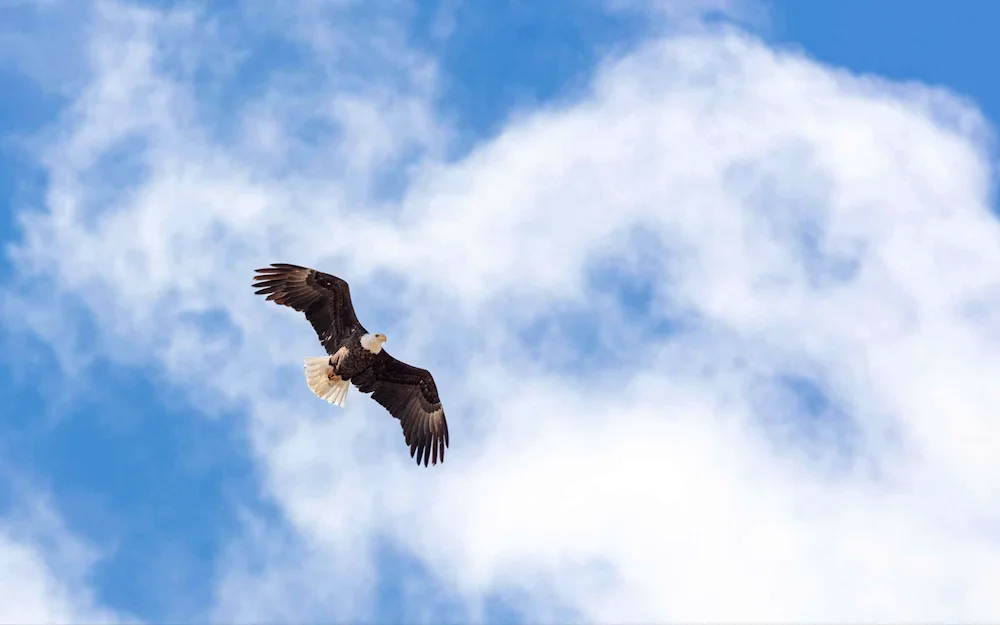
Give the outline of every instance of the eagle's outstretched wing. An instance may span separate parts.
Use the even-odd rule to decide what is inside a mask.
[[[416,454],[417,464],[436,464],[439,460],[443,462],[445,449],[449,444],[448,428],[443,408],[432,375],[426,370],[403,363],[382,350],[370,366],[351,378],[351,382],[363,393],[370,393],[373,399],[387,409],[389,413],[400,421],[412,457]]]
[[[341,341],[357,328],[363,329],[355,314],[347,282],[335,276],[297,265],[274,263],[269,267],[256,270],[254,287],[259,295],[267,294],[267,300],[304,312],[307,319],[312,325],[325,349],[331,355],[339,348]]]

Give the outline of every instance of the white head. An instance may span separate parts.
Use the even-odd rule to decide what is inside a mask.
[[[383,334],[379,333],[366,333],[360,339],[361,346],[374,354],[378,354],[382,349],[382,345],[387,341],[387,337]]]

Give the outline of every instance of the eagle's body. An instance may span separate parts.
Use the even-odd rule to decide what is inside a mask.
[[[370,367],[382,350],[380,339],[380,335],[372,335],[359,328],[343,341],[337,351],[331,356],[330,361],[334,373],[342,379],[348,382],[355,375]]]
[[[348,284],[340,278],[308,268],[286,264],[273,264],[268,268],[258,269],[254,286],[257,294],[268,294],[267,299],[305,313],[329,356],[304,359],[307,384],[317,396],[343,407],[350,384],[367,393],[400,421],[412,456],[416,455],[417,463],[435,464],[444,457],[444,450],[449,445],[447,423],[433,378],[428,371],[398,361],[381,348],[386,339],[385,334],[369,333],[358,321],[352,305]]]

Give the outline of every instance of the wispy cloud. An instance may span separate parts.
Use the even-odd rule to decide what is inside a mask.
[[[601,66],[584,98],[526,114],[459,157],[449,156],[449,133],[458,132],[439,113],[435,60],[410,46],[399,23],[361,13],[353,4],[307,2],[298,18],[251,2],[241,8],[242,20],[292,20],[284,42],[299,61],[258,74],[252,92],[204,92],[199,72],[230,45],[210,16],[105,3],[88,46],[91,74],[43,156],[52,181],[14,254],[21,272],[88,307],[99,327],[99,349],[115,358],[155,366],[183,388],[244,409],[267,492],[283,513],[280,528],[248,517],[246,537],[234,540],[218,583],[219,619],[357,618],[377,612],[380,540],[417,559],[422,567],[403,584],[457,597],[461,616],[482,620],[495,594],[525,593],[531,620],[569,611],[593,621],[985,619],[1000,613],[993,589],[1000,574],[996,442],[1000,440],[996,317],[1000,280],[1000,237],[990,203],[989,129],[972,106],[944,91],[853,76],[726,27],[658,37]],[[350,280],[360,318],[389,335],[393,355],[434,370],[454,431],[446,464],[414,471],[396,426],[377,406],[355,394],[344,411],[334,411],[305,392],[300,359],[320,351],[303,319],[252,296],[249,271],[273,260],[315,265]],[[609,267],[647,293],[640,306],[597,278]],[[437,621],[425,602],[434,592],[402,593],[407,614]],[[230,76],[212,82],[236,90],[242,61],[234,57]],[[549,359],[561,349],[587,361]],[[242,39],[244,59],[261,52]],[[547,323],[544,350],[533,345]]]
[[[96,561],[97,554],[69,531],[45,497],[38,494],[38,488],[28,488],[22,480],[15,480],[14,503],[0,517],[0,619],[9,623],[77,622],[109,623],[135,620],[101,607],[89,587],[88,580],[90,571]],[[4,472],[5,483],[12,477]]]

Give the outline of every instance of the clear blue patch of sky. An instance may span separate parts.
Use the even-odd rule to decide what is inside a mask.
[[[211,605],[218,555],[240,529],[236,506],[276,520],[279,513],[259,497],[260,485],[241,416],[214,410],[211,416],[187,394],[169,385],[156,371],[85,358],[95,350],[96,328],[84,310],[65,301],[60,308],[65,339],[54,347],[23,331],[18,319],[0,329],[0,394],[4,399],[0,431],[0,493],[10,487],[4,479],[24,480],[45,492],[69,529],[104,555],[89,576],[100,603],[154,622],[198,620]],[[55,350],[61,351],[71,369],[66,376],[60,371]],[[14,502],[0,496],[0,514]],[[200,321],[218,321],[208,314]]]
[[[994,79],[996,59],[1000,59],[1000,39],[997,35],[997,25],[1000,21],[1000,3],[989,0],[957,0],[950,2],[935,0],[831,0],[827,1],[775,0],[773,4],[773,29],[771,41],[796,43],[801,46],[814,58],[859,72],[871,73],[895,80],[914,80],[947,87],[975,100],[995,124],[1000,120],[1000,82]]]
[[[93,577],[98,598],[107,605],[154,620],[194,619],[210,605],[216,555],[239,529],[234,503],[267,509],[258,499],[255,467],[235,415],[207,417],[151,372],[99,361],[86,386],[93,390],[78,392],[55,420],[42,417],[49,409],[49,385],[60,385],[59,375],[49,374],[41,383],[7,370],[23,365],[18,355],[9,355],[0,369],[0,393],[6,399],[0,450],[6,462],[45,487],[70,529],[109,555],[96,566]],[[56,363],[37,360],[45,348],[18,341],[24,357],[34,359],[30,369],[43,372]]]
[[[605,54],[631,43],[641,31],[641,26],[631,14],[607,14],[599,2],[572,2],[565,0],[542,2],[516,0],[511,2],[459,3],[453,15],[454,30],[450,36],[440,41],[431,40],[432,28],[427,26],[417,32],[417,44],[437,52],[443,75],[442,109],[467,129],[469,138],[478,139],[495,134],[512,116],[539,106],[572,101],[586,94],[593,71]],[[423,17],[429,21],[433,16],[429,14]]]

